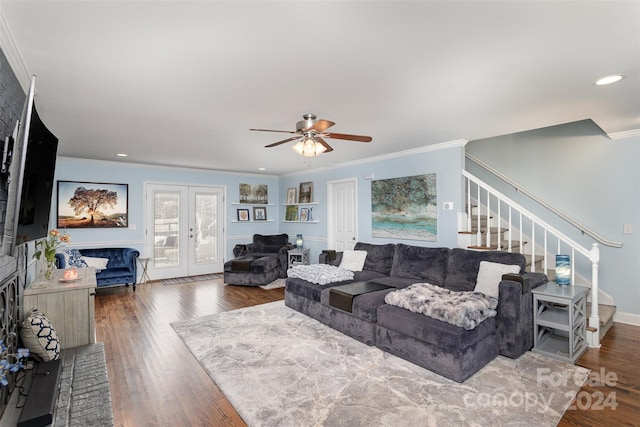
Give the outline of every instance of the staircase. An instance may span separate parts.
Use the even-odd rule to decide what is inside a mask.
[[[477,250],[496,250],[523,253],[528,261],[528,271],[545,273],[550,280],[555,280],[555,254],[565,254],[570,256],[571,268],[571,283],[591,287],[588,315],[587,340],[589,347],[599,347],[601,338],[612,324],[616,306],[599,304],[600,292],[598,284],[599,254],[599,243],[594,242],[590,248],[585,248],[523,207],[478,178],[463,169],[462,173],[466,191],[466,211],[459,214],[458,225],[459,235],[458,242],[459,246]],[[581,265],[583,271],[591,269],[587,279],[576,274],[576,265]],[[527,192],[504,176],[497,176],[526,194]],[[594,240],[612,246],[606,239]],[[475,163],[480,161],[467,154]],[[489,165],[481,164],[485,168],[492,169]],[[494,169],[489,172],[499,175]],[[575,221],[571,219],[570,224],[575,225]]]

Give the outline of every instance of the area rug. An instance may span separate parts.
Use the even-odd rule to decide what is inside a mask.
[[[285,287],[285,283],[286,279],[280,278],[264,286],[260,286],[260,288],[267,290]]]
[[[206,275],[201,275],[181,277],[175,278],[163,279],[159,282],[164,285],[174,285],[178,284],[189,283],[199,281],[213,280],[222,278],[222,275],[218,274],[204,274]]]
[[[555,426],[587,377],[589,370],[529,352],[515,360],[499,356],[462,385],[375,348],[361,343],[285,306],[282,300],[266,304],[174,323],[173,327],[199,362],[249,426],[391,426],[410,425],[433,426]]]

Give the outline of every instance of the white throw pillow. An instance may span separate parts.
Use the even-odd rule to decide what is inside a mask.
[[[109,258],[87,257],[83,256],[82,259],[89,267],[94,267],[98,272],[107,268],[107,263],[108,265]]]
[[[367,254],[367,251],[357,250],[343,250],[343,256],[339,267],[347,270],[354,271],[362,271]]]
[[[516,265],[509,265],[485,261],[481,261],[474,291],[476,292],[480,292],[486,295],[497,299],[499,295],[499,284],[502,279],[502,275],[507,274],[518,274],[520,271],[520,266]]]

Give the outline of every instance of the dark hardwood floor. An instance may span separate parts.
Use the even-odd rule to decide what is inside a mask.
[[[259,288],[227,286],[220,280],[166,286],[156,282],[139,285],[136,292],[124,287],[98,290],[95,311],[97,340],[105,343],[105,347],[115,426],[244,426],[242,419],[184,345],[169,324],[173,322],[283,299],[284,289],[264,290]],[[615,324],[604,339],[600,350],[589,349],[577,363],[595,372],[604,367],[605,373],[615,373],[616,380],[607,379],[608,385],[587,384],[583,387],[576,403],[576,409],[567,411],[559,426],[605,426],[640,425],[640,328],[622,324]],[[618,407],[612,408],[602,403],[602,409],[592,409],[599,398],[599,392],[605,397],[612,393]]]

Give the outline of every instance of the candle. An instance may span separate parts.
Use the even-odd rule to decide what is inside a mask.
[[[64,281],[65,280],[72,280],[77,279],[77,269],[73,268],[74,269],[66,269],[63,274]]]

